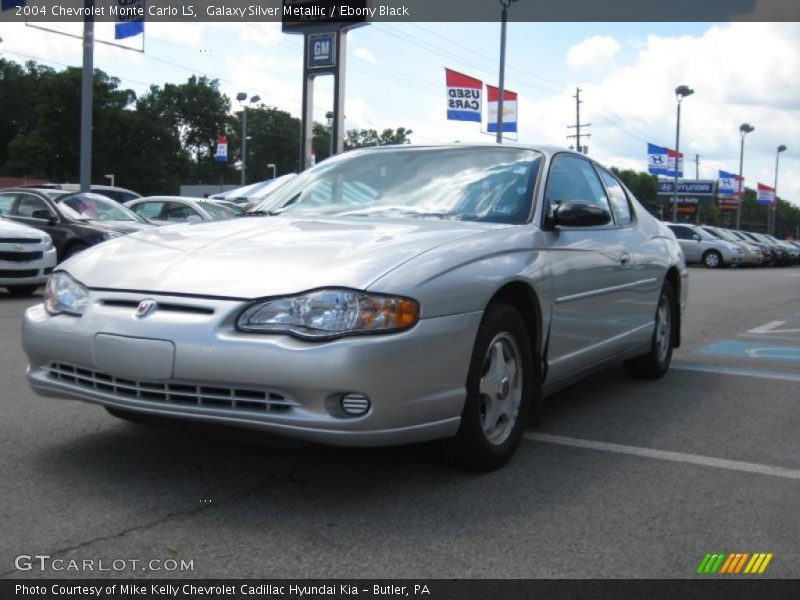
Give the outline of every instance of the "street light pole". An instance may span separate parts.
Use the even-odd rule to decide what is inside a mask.
[[[81,93],[80,149],[79,172],[80,192],[89,192],[91,188],[92,152],[93,93],[93,64],[94,42],[94,18],[93,14],[94,0],[84,0],[85,13],[83,31],[83,59]]]
[[[241,171],[241,177],[240,182],[241,186],[245,186],[246,172],[246,141],[247,119],[247,107],[244,103],[249,95],[245,92],[239,92],[236,97],[237,100],[243,108],[242,127],[242,142],[241,146],[242,150],[241,163],[242,166]]]
[[[508,9],[515,0],[499,0],[502,7],[501,20],[501,40],[500,57],[499,76],[497,114],[497,128],[496,139],[497,143],[503,143],[503,119],[505,75],[506,34],[507,25]]]
[[[774,190],[775,198],[770,212],[772,216],[771,221],[771,227],[768,228],[770,234],[774,236],[776,231],[777,201],[778,172],[779,164],[779,154],[787,149],[786,145],[781,145],[777,147],[775,169]]]
[[[677,104],[676,137],[676,153],[674,171],[674,183],[672,209],[672,221],[677,223],[678,191],[678,176],[680,161],[680,129],[681,109],[682,99],[693,94],[694,90],[682,84],[675,89]]]
[[[334,143],[332,130],[333,126],[333,122],[335,115],[333,111],[329,111],[325,114],[328,123],[329,131],[329,156],[333,156],[334,152]]]
[[[740,154],[739,177],[738,183],[740,193],[737,204],[736,230],[741,229],[741,215],[745,189],[743,183],[743,157],[745,136],[755,130],[755,128],[747,123],[742,123],[739,128],[741,140],[740,145]]]

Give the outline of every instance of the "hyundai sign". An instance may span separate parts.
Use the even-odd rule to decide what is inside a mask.
[[[678,181],[678,196],[687,196],[696,197],[700,196],[713,197],[716,183],[714,180],[695,180],[691,181]],[[658,181],[658,195],[673,195],[675,187],[673,181]]]

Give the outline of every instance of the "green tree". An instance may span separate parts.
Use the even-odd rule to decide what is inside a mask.
[[[385,129],[379,134],[377,130],[371,129],[351,130],[347,131],[345,142],[345,150],[354,149],[364,147],[395,144],[404,144],[411,143],[410,136],[413,131],[404,127],[400,127],[396,129]]]

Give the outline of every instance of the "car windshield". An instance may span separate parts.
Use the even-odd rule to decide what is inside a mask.
[[[118,203],[102,195],[94,193],[79,193],[66,195],[58,200],[60,206],[69,208],[81,218],[85,220],[108,221],[143,221],[140,217]]]
[[[717,234],[719,238],[729,241],[734,242],[741,242],[741,240],[735,236],[730,232],[723,229],[711,229],[707,231],[709,231],[713,234]]]
[[[238,214],[233,210],[223,205],[212,202],[203,202],[199,203],[202,208],[214,218],[222,220],[235,217]]]
[[[701,240],[716,240],[717,238],[704,229],[700,227],[696,227],[692,229],[700,236]]]
[[[428,217],[516,224],[526,222],[530,212],[532,192],[543,156],[536,151],[511,148],[482,147],[477,148],[440,148],[388,149],[347,153],[327,160],[297,177],[276,193],[275,209],[272,214],[285,214],[293,216],[337,216],[360,217],[380,216],[403,217]]]

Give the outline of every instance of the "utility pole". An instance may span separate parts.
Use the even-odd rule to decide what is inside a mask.
[[[80,138],[79,181],[81,192],[89,192],[91,188],[92,166],[92,132],[93,110],[93,63],[94,41],[94,18],[93,14],[94,0],[84,0],[84,6],[86,13],[84,17],[83,36],[83,57],[81,95]]]
[[[700,158],[701,158],[699,154],[696,154],[695,160],[696,166],[696,180],[699,180],[699,166]]]
[[[503,116],[505,88],[505,67],[506,45],[506,35],[508,12],[510,5],[517,0],[499,0],[502,7],[501,18],[501,37],[500,60],[499,70],[498,101],[497,128],[496,139],[497,143],[503,143]]]
[[[574,97],[576,100],[576,124],[567,126],[568,129],[576,129],[576,134],[567,136],[568,139],[574,138],[576,139],[575,148],[576,151],[582,154],[588,154],[588,147],[584,148],[581,144],[581,127],[586,128],[591,126],[591,123],[581,124],[580,117],[580,105],[583,102],[580,98],[580,93],[582,90],[578,87],[576,89],[576,93]],[[583,137],[591,137],[591,134],[583,134]]]

